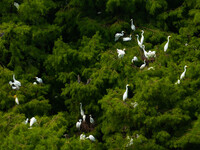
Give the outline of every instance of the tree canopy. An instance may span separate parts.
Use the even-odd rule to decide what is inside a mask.
[[[200,143],[200,89],[200,10],[200,0],[184,0],[178,1],[166,0],[38,0],[0,0],[0,140],[0,149],[36,149],[40,150],[53,149],[69,150],[88,149],[142,149],[160,150],[173,149],[200,149]],[[144,43],[146,51],[156,52],[156,57],[149,59],[145,58],[143,51],[138,45],[137,34],[141,37],[141,30],[144,31]],[[83,117],[80,112],[80,102],[87,119],[82,121],[80,130],[76,128],[77,121]],[[95,142],[80,139],[80,134],[95,136]],[[36,117],[37,122],[31,127],[25,123],[26,118],[30,118]],[[13,85],[8,83],[13,81],[13,74],[15,79],[21,82],[19,89],[13,89]],[[185,64],[188,67],[184,78],[180,80],[180,84],[175,84],[183,73]],[[123,58],[118,58],[117,49],[126,49]],[[124,36],[115,42],[115,34],[124,31]],[[124,102],[122,98],[128,84],[128,97]],[[164,47],[170,35],[168,49],[164,53]],[[132,35],[131,41],[122,41],[123,37],[128,37]],[[131,18],[136,28],[135,32],[131,28]],[[143,70],[139,68],[146,59],[146,65]],[[132,62],[134,55],[138,58],[138,62]],[[43,83],[37,82],[35,77],[41,78]],[[90,113],[95,123],[90,123]],[[19,105],[15,101],[15,97],[19,99]]]

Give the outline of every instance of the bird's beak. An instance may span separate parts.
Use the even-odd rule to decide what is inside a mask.
[[[16,98],[16,95],[12,96],[15,98]]]

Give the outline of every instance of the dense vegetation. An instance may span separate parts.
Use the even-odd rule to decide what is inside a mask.
[[[200,143],[200,64],[200,0],[91,0],[0,0],[0,7],[0,138],[0,149],[36,149],[40,150],[53,149],[130,149],[149,149],[153,150],[172,149],[200,149]],[[146,50],[157,51],[155,60],[147,62],[147,66],[141,71],[139,67],[143,62],[143,54],[137,43],[136,34],[141,34],[141,30],[144,30],[144,43]],[[92,114],[96,124],[92,127],[77,129],[76,122],[81,118],[80,111],[80,103],[81,101],[86,115]],[[125,30],[125,37],[132,35],[132,40],[124,43],[121,38],[115,43],[114,34]],[[22,84],[19,90],[13,90],[9,84],[14,75]],[[38,120],[30,130],[28,124],[23,123],[26,119],[34,116]],[[183,71],[184,65],[188,66],[185,78],[177,86],[175,83]],[[96,138],[95,142],[88,140],[80,140],[79,135],[83,133],[87,136],[91,134]],[[118,58],[116,48],[122,49],[126,47],[126,53],[122,59]],[[126,85],[130,83],[128,97],[124,102],[122,98]],[[34,85],[35,76],[41,77],[45,83]],[[162,51],[169,35],[171,36],[167,52]],[[131,17],[136,27],[136,31],[131,31],[130,24]],[[139,60],[136,65],[131,62],[132,56],[137,56]],[[15,102],[14,94],[19,98],[19,106]],[[130,140],[127,136],[133,139],[133,145],[127,146]],[[14,6],[14,2],[19,3],[19,9]],[[134,102],[138,103],[137,107],[132,107]],[[152,65],[156,70],[148,70]],[[81,81],[76,80],[79,75]]]

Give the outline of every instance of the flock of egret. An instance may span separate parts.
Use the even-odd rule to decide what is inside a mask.
[[[21,82],[15,79],[15,74],[13,74],[13,81],[9,81],[9,84],[13,90],[19,90],[21,86]],[[28,129],[31,129],[33,124],[37,122],[38,121],[34,118],[36,117],[32,117],[30,120],[30,128]],[[41,78],[37,77],[35,77],[37,82],[35,82],[32,84],[37,84],[38,81],[39,85],[40,84],[44,83],[43,82]],[[19,100],[17,96],[15,95],[14,94],[15,101],[18,106],[19,104]],[[27,124],[29,120],[29,118],[27,118],[24,123]]]
[[[140,70],[144,69],[146,66],[146,60],[150,59],[151,58],[155,58],[156,56],[156,51],[150,51],[152,50],[146,51],[145,49],[145,45],[143,44],[144,40],[144,30],[141,30],[141,37],[139,40],[139,36],[140,35],[136,34],[138,46],[143,50],[144,56],[145,57],[144,60],[144,65],[143,63],[140,67]],[[123,50],[119,49],[117,49],[118,57],[119,58],[123,58],[125,54],[125,49],[126,51],[125,47]],[[184,67],[184,71],[181,75],[179,80],[178,78],[178,81],[174,84],[180,84],[180,80],[184,78],[185,76],[187,66]],[[119,41],[119,38],[124,36],[124,32],[123,30],[121,33],[116,33],[115,36],[115,43],[118,39]],[[125,101],[128,97],[128,88],[129,84],[126,85],[126,90],[123,95],[123,101]],[[168,36],[167,38],[167,42],[164,46],[164,52],[166,52],[168,48],[169,44],[169,38],[172,36]],[[131,28],[134,32],[136,30],[135,25],[133,23],[133,19],[129,20],[131,21]],[[137,55],[136,57],[135,55],[131,61],[133,63],[138,61]],[[130,37],[124,37],[123,40],[124,41],[130,41],[131,39],[131,34]],[[132,103],[132,104],[134,108],[138,105],[137,102],[136,102]],[[153,67],[149,67],[148,70],[155,70],[155,68]]]
[[[76,123],[76,127],[79,131],[81,128],[82,122],[87,123],[86,120],[86,116],[82,107],[82,103],[80,103],[80,113],[82,117],[82,119],[78,119],[80,120]],[[80,140],[90,139],[90,140],[94,142],[95,140],[94,136],[92,135],[90,135],[87,137],[83,134],[80,135]],[[89,122],[90,120],[90,124],[94,124],[95,121],[94,120],[92,117],[91,113],[89,116],[90,118]]]

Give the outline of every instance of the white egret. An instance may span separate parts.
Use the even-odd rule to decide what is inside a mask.
[[[126,90],[123,95],[123,101],[125,101],[128,97],[128,88],[129,84],[126,85]]]
[[[115,36],[115,41],[117,41],[120,37],[124,36],[124,31],[120,32],[122,33],[116,33]]]
[[[138,103],[136,102],[130,104],[134,107],[134,108],[138,106]]]
[[[80,103],[80,112],[82,117],[85,115],[83,110],[82,107],[82,103]]]
[[[13,90],[19,90],[19,86],[15,86],[13,85],[11,86]]]
[[[149,67],[148,70],[155,70],[155,68],[153,67]]]
[[[94,124],[94,119],[93,119],[91,114],[89,115],[90,117],[90,123],[93,124]]]
[[[86,138],[87,137],[83,134],[80,135],[80,140],[85,140]]]
[[[16,2],[14,2],[14,6],[18,9],[19,9],[19,4]]]
[[[137,33],[136,37],[137,35],[137,41],[140,48],[142,48],[142,44],[139,40],[139,35]]]
[[[43,80],[41,78],[37,77],[35,77],[37,82],[41,84],[43,83]]]
[[[136,29],[134,24],[133,23],[133,19],[129,20],[131,21],[131,28],[134,32],[135,30]]]
[[[119,58],[120,58],[124,57],[125,53],[125,49],[126,51],[125,47],[123,50],[119,49],[117,49],[118,57]]]
[[[131,61],[132,63],[136,61],[138,61],[138,59],[135,55]]]
[[[86,119],[86,115],[81,116],[83,117],[83,118],[84,123]]]
[[[31,129],[33,124],[37,122],[36,118],[34,117],[33,116],[30,120],[30,129]]]
[[[79,131],[80,130],[81,122],[82,124],[82,119],[78,119],[80,120],[76,123],[76,127]]]
[[[164,52],[166,52],[168,48],[169,42],[169,38],[172,36],[168,36],[168,40],[164,47]]]
[[[95,137],[92,135],[88,135],[90,136],[86,137],[86,139],[90,139],[91,141],[95,142]]]
[[[128,147],[132,145],[133,143],[133,138],[131,138],[128,136],[127,135],[127,139],[130,140],[128,144],[126,144],[126,147]]]
[[[15,101],[17,105],[19,105],[19,101],[16,95],[14,95]]]
[[[149,58],[148,54],[145,49],[145,45],[142,45],[143,53],[144,51],[144,55],[148,60]]]
[[[27,118],[24,123],[25,124],[27,124],[29,120],[29,118]]]
[[[180,84],[180,80],[179,78],[175,84]]]
[[[21,87],[21,82],[19,82],[19,81],[15,79],[15,75],[13,73],[13,80],[14,82],[13,83],[14,85],[19,87],[20,85]]]
[[[144,38],[144,34],[143,36],[144,32],[143,30],[142,30],[140,43],[143,44]]]
[[[186,64],[184,67],[184,72],[181,74],[180,79],[180,80],[184,78],[185,77],[186,69],[188,66]]]
[[[144,65],[143,63],[140,67],[141,70],[145,68],[146,64],[145,59],[144,61]]]
[[[131,41],[132,37],[131,39],[131,35],[129,37],[125,37],[124,36],[123,41]]]
[[[34,85],[38,84],[36,83],[38,82],[33,82]]]

